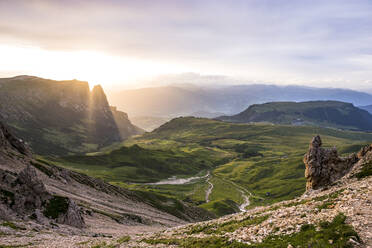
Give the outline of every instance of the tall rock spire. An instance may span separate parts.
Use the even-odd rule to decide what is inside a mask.
[[[339,179],[347,173],[358,160],[357,154],[353,154],[348,157],[339,157],[336,148],[326,149],[322,147],[322,141],[319,135],[313,138],[310,144],[308,152],[304,155],[304,161],[306,168],[305,172],[305,176],[307,180],[306,187],[307,190],[316,189],[329,185]]]

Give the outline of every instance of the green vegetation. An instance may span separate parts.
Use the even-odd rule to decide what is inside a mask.
[[[43,212],[46,217],[53,219],[57,219],[60,214],[63,214],[67,212],[69,204],[68,199],[69,198],[65,197],[54,195],[48,202],[46,205],[44,212]]]
[[[332,222],[321,222],[319,225],[319,230],[313,225],[306,224],[301,227],[301,231],[297,233],[290,235],[274,236],[270,236],[261,243],[252,245],[246,247],[253,248],[262,248],[269,247],[278,248],[287,247],[289,243],[294,247],[298,247],[305,248],[309,247],[320,248],[343,247],[345,248],[353,246],[348,242],[351,238],[360,242],[360,239],[358,235],[353,229],[353,228],[345,223],[346,218],[343,214],[339,214],[334,218]]]
[[[217,149],[227,154],[228,162],[216,166],[212,173],[213,177],[211,181],[214,185],[211,196],[211,203],[199,205],[209,210],[215,210],[220,204],[213,206],[213,201],[231,200],[238,204],[242,204],[242,189],[253,193],[254,197],[251,197],[251,207],[259,205],[268,205],[279,201],[291,199],[302,194],[305,189],[303,155],[307,151],[309,142],[314,135],[320,134],[325,142],[324,146],[331,146],[336,145],[342,155],[346,155],[372,141],[372,134],[368,133],[346,131],[324,128],[301,126],[290,126],[259,124],[235,124],[199,118],[186,117],[172,120],[151,133],[129,140],[125,144],[137,144],[148,149],[158,149],[178,151],[186,151],[192,154],[194,150],[189,147],[207,151]],[[178,185],[169,186],[168,191],[172,192],[170,187],[174,187],[174,191],[178,191]],[[224,213],[229,213],[235,210],[231,207]],[[217,156],[209,153],[210,157]],[[186,195],[193,192],[190,190]],[[220,213],[213,211],[219,215]]]
[[[116,244],[109,244],[106,242],[101,242],[101,243],[93,245],[93,246],[90,247],[93,248],[117,248],[120,246]]]
[[[228,121],[244,123],[255,122],[268,122],[276,124],[309,125],[347,129],[352,130],[371,131],[372,119],[372,115],[365,111],[353,106],[352,104],[338,101],[310,101],[308,102],[273,102],[261,104],[254,104],[244,111],[236,115],[219,117],[219,119]]]
[[[16,136],[26,141],[37,154],[50,155],[66,155],[72,153],[81,153],[97,151],[99,148],[110,145],[132,135],[142,133],[140,129],[132,125],[125,114],[109,106],[104,92],[101,87],[97,86],[90,91],[88,83],[76,80],[66,81],[56,81],[34,77],[16,77],[11,79],[1,79],[0,104],[0,112],[6,120],[8,125]]]
[[[325,194],[325,195],[313,198],[314,201],[322,201],[326,199],[331,200],[338,198],[339,196],[345,189],[340,189],[342,190],[339,190],[329,194]]]
[[[346,217],[341,213],[334,218],[332,222],[320,222],[318,228],[316,226],[308,224],[304,224],[301,228],[300,232],[287,235],[281,235],[279,236],[275,235],[269,236],[261,243],[257,243],[249,245],[235,241],[229,241],[227,237],[214,235],[203,238],[190,237],[183,239],[146,239],[141,241],[151,244],[155,244],[178,245],[179,247],[188,248],[202,247],[209,248],[217,247],[236,248],[265,248],[269,247],[276,248],[286,248],[290,243],[293,247],[306,248],[310,247],[317,248],[331,248],[338,247],[347,248],[352,246],[349,242],[350,239],[360,242],[360,238],[350,225],[345,224]],[[189,234],[202,232],[206,233],[209,229],[195,229],[194,232]]]
[[[131,236],[122,236],[124,237],[120,237],[117,241],[118,244],[121,244],[129,242],[131,238],[129,237]]]
[[[133,145],[129,147],[124,147],[105,153],[86,156],[82,155],[69,156],[60,158],[53,161],[60,165],[77,170],[77,171],[112,182],[131,182],[144,183],[153,182],[170,177],[174,175],[194,175],[201,171],[215,166],[215,163],[222,163],[222,160],[215,159],[213,162],[212,159],[206,160],[196,155],[193,155],[182,151],[178,151],[154,149],[152,150],[143,148],[137,145]]]
[[[215,200],[201,205],[199,206],[209,211],[214,213],[217,216],[221,216],[234,213],[239,212],[239,209],[236,203],[236,202],[233,201],[229,199],[224,199],[220,200]]]
[[[183,248],[222,248],[220,247],[229,248],[243,248],[248,247],[244,244],[240,243],[236,241],[230,241],[227,239],[228,238],[215,236],[211,236],[207,238],[195,238],[191,237],[183,239],[146,239],[142,240],[142,241],[152,245],[160,244],[171,245],[176,245]]]
[[[339,197],[339,195],[345,190],[343,189],[341,190],[335,191],[335,192],[318,197],[313,198],[314,201],[321,201],[322,203],[318,206],[317,207],[318,210],[326,209],[331,208],[333,207],[335,203],[335,199]]]
[[[26,230],[26,228],[22,227],[19,226],[12,222],[8,221],[4,222],[1,224],[1,226],[8,227],[15,230]]]
[[[106,149],[102,152],[83,156],[73,156],[54,159],[60,165],[95,177],[99,177],[113,184],[134,190],[154,193],[158,193],[163,196],[185,201],[213,212],[218,216],[238,211],[238,206],[244,202],[244,195],[254,194],[250,199],[251,207],[262,205],[267,205],[280,201],[292,199],[302,194],[305,189],[305,185],[303,157],[308,148],[310,140],[317,134],[321,135],[325,146],[337,146],[341,155],[347,155],[372,141],[372,133],[356,132],[305,126],[293,126],[262,124],[236,124],[200,118],[185,117],[174,119],[150,133],[129,139],[120,146],[111,147],[115,150]],[[181,185],[159,185],[141,184],[164,179],[171,176],[175,176],[179,178],[205,174],[208,169],[211,175],[210,181],[214,186],[209,198],[210,202],[206,203],[205,194],[209,186],[205,178]],[[137,184],[127,184],[133,181]]]
[[[250,216],[241,220],[233,220],[216,225],[215,224],[199,225],[193,226],[188,233],[189,234],[203,233],[208,234],[222,234],[226,232],[233,232],[238,229],[244,227],[246,227],[252,225],[257,225],[268,219],[269,215],[264,215],[262,216],[252,217]]]
[[[356,176],[359,179],[370,176],[372,175],[372,162],[371,162],[364,164],[362,167],[360,172],[356,173],[355,177]]]
[[[190,214],[193,215],[196,210],[191,207],[177,199],[154,192],[146,191],[141,191],[137,190],[139,191],[134,191],[137,196],[144,201],[156,208],[180,218],[181,219],[191,219],[187,216]],[[211,214],[204,210],[200,209],[198,214],[200,219],[205,219],[211,216]]]

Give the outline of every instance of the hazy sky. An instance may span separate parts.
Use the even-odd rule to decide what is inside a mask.
[[[362,0],[191,0],[114,0],[108,1],[80,0],[50,1],[34,0],[0,0],[0,76],[10,76],[20,74],[29,74],[59,79],[70,79],[75,78],[100,83],[108,87],[120,84],[124,86],[142,79],[163,74],[173,74],[191,72],[213,75],[225,75],[250,81],[289,84],[304,84],[310,86],[326,86],[356,88],[372,88],[372,1]]]

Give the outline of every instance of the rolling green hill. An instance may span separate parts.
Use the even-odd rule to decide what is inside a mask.
[[[250,199],[251,206],[264,205],[282,200],[291,199],[302,194],[305,188],[303,156],[308,147],[308,143],[314,135],[319,134],[328,142],[324,145],[336,145],[341,154],[346,154],[357,151],[366,144],[371,143],[372,139],[372,134],[368,133],[322,128],[318,127],[262,124],[237,124],[199,118],[186,117],[173,119],[152,132],[137,137],[131,138],[124,142],[124,147],[116,148],[112,151],[84,156],[66,157],[59,161],[60,165],[87,173],[92,176],[98,176],[116,185],[138,190],[153,192],[185,201],[204,208],[220,215],[236,212],[239,206],[245,202],[245,196],[253,195]],[[152,182],[171,176],[179,178],[200,176],[199,178],[183,184],[143,184],[143,182]],[[206,195],[211,183],[213,188],[206,200]],[[209,177],[205,176],[209,170]]]
[[[312,101],[308,102],[273,102],[262,104],[256,104],[251,106],[244,111],[236,115],[230,116],[223,116],[216,118],[225,121],[242,123],[259,122],[268,122],[276,124],[306,125],[310,125],[326,127],[330,127],[353,130],[370,131],[372,130],[372,115],[366,111],[358,108],[349,103],[334,101]]]
[[[106,153],[100,153],[88,155],[78,155],[55,158],[55,162],[58,162],[65,166],[78,170],[92,176],[99,177],[108,181],[138,183],[150,183],[165,179],[175,175],[191,176],[197,174],[201,171],[210,169],[214,167],[218,164],[222,164],[225,160],[216,156],[211,157],[210,159],[180,151],[153,149],[145,149],[137,145],[133,145],[128,147],[122,147]]]

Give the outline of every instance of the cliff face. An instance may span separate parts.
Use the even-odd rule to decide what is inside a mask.
[[[0,79],[0,120],[6,121],[12,130],[18,137],[22,137],[31,147],[36,153],[61,155],[73,152],[83,152],[94,151],[100,147],[112,144],[114,142],[118,142],[132,135],[142,132],[130,123],[129,119],[125,116],[126,120],[119,123],[115,121],[114,114],[109,105],[105,94],[101,86],[96,86],[90,92],[88,83],[76,80],[68,81],[56,81],[26,76],[13,77],[15,78]],[[122,129],[129,130],[126,132],[121,132]]]

